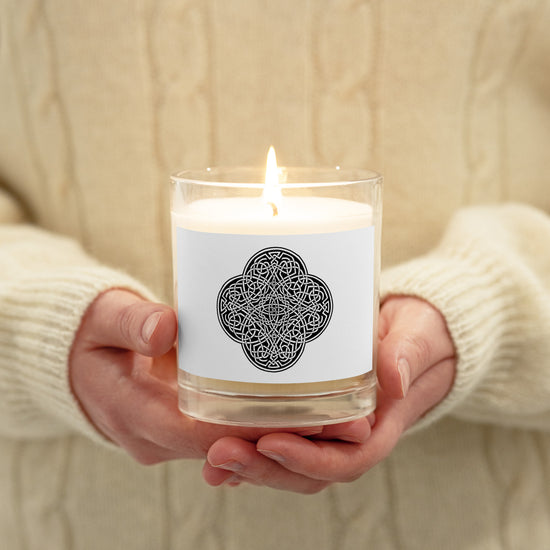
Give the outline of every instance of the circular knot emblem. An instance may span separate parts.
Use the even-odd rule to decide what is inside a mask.
[[[230,338],[239,343],[250,362],[259,369],[270,372],[279,372],[290,368],[299,360],[307,343],[319,337],[326,328],[332,315],[333,303],[329,288],[322,279],[308,273],[305,263],[299,255],[289,249],[274,247],[261,250],[248,260],[242,274],[229,279],[222,287],[218,295],[217,304],[218,319],[223,329]]]

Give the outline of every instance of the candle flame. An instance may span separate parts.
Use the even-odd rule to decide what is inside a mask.
[[[277,164],[275,151],[273,146],[271,146],[268,153],[267,160],[264,191],[262,195],[263,201],[271,207],[273,211],[273,216],[277,216],[279,212],[279,208],[282,200],[282,195],[279,180],[279,170]]]

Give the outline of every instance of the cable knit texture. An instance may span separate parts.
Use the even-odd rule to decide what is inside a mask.
[[[0,546],[12,550],[152,550],[300,549],[305,550],[515,550],[547,548],[550,537],[550,315],[549,197],[550,89],[550,0],[466,0],[462,2],[377,0],[231,0],[73,0],[0,0],[0,469]],[[388,459],[353,484],[338,485],[310,498],[246,486],[233,490],[208,488],[200,478],[200,462],[182,461],[146,468],[110,448],[87,422],[70,392],[66,361],[82,316],[91,301],[106,288],[122,287],[170,302],[172,285],[167,176],[173,170],[214,165],[262,164],[272,142],[283,165],[345,165],[376,169],[385,175],[382,296],[410,293],[430,301],[445,315],[459,356],[453,391],[415,426]]]
[[[96,440],[103,441],[83,415],[70,389],[66,370],[58,367],[67,364],[72,342],[86,308],[99,293],[112,287],[126,288],[148,298],[152,296],[150,292],[128,276],[98,265],[83,253],[74,241],[51,235],[28,226],[5,226],[0,227],[0,268],[3,276],[0,285],[0,299],[2,306],[0,313],[0,360],[3,367],[0,371],[0,390],[4,396],[0,405],[0,429],[2,434],[15,438],[41,438],[66,434],[75,429]]]

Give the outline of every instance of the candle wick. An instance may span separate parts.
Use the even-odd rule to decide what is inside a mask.
[[[278,214],[278,210],[276,204],[272,202],[268,202],[268,203],[272,208],[273,212],[273,216],[277,216]]]

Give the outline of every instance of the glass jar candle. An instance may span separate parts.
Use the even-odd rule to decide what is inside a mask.
[[[290,427],[321,425],[347,421],[370,414],[376,403],[376,357],[382,178],[372,171],[334,168],[272,168],[270,172],[248,167],[220,168],[180,172],[172,176],[172,217],[175,294],[178,317],[178,369],[179,405],[182,413],[204,421],[241,426]]]

